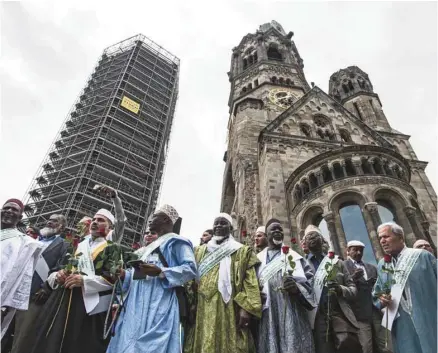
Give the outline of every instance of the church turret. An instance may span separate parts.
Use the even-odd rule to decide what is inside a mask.
[[[368,75],[359,68],[355,66],[350,66],[335,73],[330,77],[329,88],[329,94],[342,104],[346,108],[355,115],[362,120],[369,126],[377,130],[381,130],[392,131],[383,110],[379,97],[373,90],[373,87]]]

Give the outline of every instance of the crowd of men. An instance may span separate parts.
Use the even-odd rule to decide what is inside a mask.
[[[279,220],[271,219],[254,234],[254,247],[240,243],[233,236],[233,221],[229,214],[221,213],[213,220],[212,228],[202,234],[200,245],[195,247],[175,229],[179,215],[172,206],[164,205],[153,213],[141,244],[128,252],[121,244],[124,230],[125,217],[117,191],[107,187],[100,187],[99,192],[112,198],[116,216],[104,208],[78,222],[77,237],[64,236],[67,220],[63,215],[52,215],[43,229],[28,227],[25,235],[16,228],[23,215],[24,206],[19,199],[6,200],[1,210],[1,311],[2,351],[17,353],[244,353],[382,353],[432,353],[437,351],[437,262],[430,243],[421,239],[411,249],[406,246],[402,227],[393,222],[380,225],[377,231],[380,243],[385,255],[376,266],[362,261],[365,245],[356,239],[348,242],[346,254],[335,254],[319,228],[309,224],[298,246],[296,238],[292,237],[291,246],[285,244],[283,226]]]

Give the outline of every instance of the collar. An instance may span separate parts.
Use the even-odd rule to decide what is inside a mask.
[[[44,237],[40,235],[38,239],[39,241],[43,242],[47,242],[52,241],[60,235],[53,235],[48,237]]]
[[[321,253],[321,258],[319,259],[316,257],[317,256],[312,253],[310,251],[308,255],[307,254],[307,259],[310,260],[313,258],[315,258],[315,260],[322,261],[322,260],[326,255],[327,254]]]
[[[364,262],[362,261],[357,261],[352,258],[349,256],[348,255],[348,259],[349,259],[355,264],[361,265],[364,266]]]
[[[402,254],[402,253],[406,251],[407,247],[405,244],[403,248],[398,255],[394,256],[394,258],[398,260]]]
[[[88,238],[90,239],[90,244],[93,243],[97,243],[104,242],[106,241],[105,237],[99,237],[94,240],[93,239],[92,237]]]

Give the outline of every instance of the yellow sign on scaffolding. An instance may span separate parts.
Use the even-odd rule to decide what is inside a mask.
[[[140,104],[129,98],[125,96],[124,95],[121,102],[121,106],[134,113],[134,114],[138,114],[140,106]]]

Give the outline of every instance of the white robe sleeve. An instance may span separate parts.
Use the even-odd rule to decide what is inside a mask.
[[[56,282],[56,277],[58,272],[52,272],[47,279],[47,281],[49,285],[52,289],[56,289],[58,286],[58,284]]]
[[[97,293],[105,291],[110,290],[112,289],[112,285],[111,285],[101,277],[99,276],[92,276],[92,277],[84,275],[83,277],[84,285],[84,293],[87,294]]]

